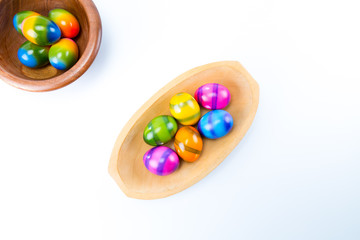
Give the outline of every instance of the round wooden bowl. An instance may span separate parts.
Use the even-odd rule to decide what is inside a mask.
[[[259,87],[257,83],[240,63],[233,61],[226,61],[207,64],[188,71],[176,78],[161,89],[142,106],[132,117],[124,127],[118,137],[114,146],[109,164],[109,173],[126,195],[133,198],[146,199],[153,199],[166,197],[181,191],[189,187],[203,178],[218,166],[235,147],[241,140],[251,125],[256,113],[259,101]],[[169,104],[171,97],[180,92],[186,92],[193,95],[198,87],[207,83],[219,83],[227,87],[231,94],[231,100],[228,106],[223,109],[227,111],[233,116],[234,124],[232,130],[225,136],[215,140],[203,138],[204,146],[199,159],[192,163],[181,161],[179,168],[173,173],[167,176],[158,176],[151,173],[146,169],[143,163],[143,154],[152,147],[148,145],[143,141],[143,132],[145,127],[150,120],[159,115],[170,115]],[[174,149],[173,140],[164,145]],[[208,110],[202,108],[201,112],[203,116]]]
[[[29,91],[47,91],[57,89],[70,84],[82,75],[87,70],[94,60],[100,47],[102,31],[100,16],[94,3],[90,0],[41,0],[37,1],[29,0],[0,0],[0,78],[11,85],[18,88]],[[69,11],[78,19],[80,26],[80,34],[74,39],[79,48],[79,60],[73,67],[66,71],[57,70],[49,64],[44,67],[35,69],[27,67],[21,64],[17,57],[17,52],[22,43],[27,40],[17,32],[14,27],[12,21],[15,14],[21,11],[30,10],[37,12],[42,15],[47,16],[49,11],[56,8],[61,8]]]

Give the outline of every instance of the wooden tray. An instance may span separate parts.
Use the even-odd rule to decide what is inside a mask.
[[[133,198],[144,199],[153,199],[166,197],[181,191],[189,187],[203,178],[218,166],[236,146],[244,136],[251,124],[255,116],[259,100],[259,88],[257,83],[243,67],[240,63],[233,61],[224,61],[209,64],[195,68],[181,75],[166,85],[147,101],[132,117],[123,128],[117,139],[113,149],[109,164],[109,172],[119,186],[126,195]],[[146,169],[143,163],[143,154],[152,147],[148,145],[143,141],[143,131],[148,122],[153,118],[161,114],[170,115],[169,106],[169,102],[172,96],[180,92],[187,92],[193,95],[196,89],[206,83],[218,83],[222,84],[228,88],[231,94],[231,102],[224,110],[228,111],[233,117],[234,121],[234,127],[229,134],[222,138],[214,140],[204,139],[204,145],[202,153],[199,159],[193,163],[189,163],[182,161],[178,170],[167,176],[158,176],[151,173]],[[173,148],[173,142],[164,145]],[[202,115],[208,111],[202,108]]]

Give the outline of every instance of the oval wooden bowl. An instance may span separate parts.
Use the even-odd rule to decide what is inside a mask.
[[[195,68],[181,75],[169,83],[148,100],[132,117],[123,128],[117,139],[113,149],[109,164],[109,172],[119,186],[127,196],[142,199],[153,199],[166,197],[181,191],[189,187],[203,178],[219,165],[241,140],[249,128],[255,116],[259,100],[259,88],[257,83],[243,67],[240,63],[233,61],[223,61],[209,64]],[[180,92],[187,92],[193,95],[196,89],[205,83],[218,83],[222,84],[228,88],[231,94],[231,102],[225,109],[233,116],[234,122],[233,128],[228,135],[215,140],[203,139],[204,143],[203,150],[199,159],[193,163],[188,163],[181,160],[181,164],[177,171],[167,176],[158,176],[151,173],[146,169],[143,163],[143,154],[152,147],[148,145],[143,141],[143,131],[148,122],[153,118],[161,114],[170,115],[169,106],[169,102],[172,96]],[[174,149],[173,141],[165,145]],[[202,114],[208,112],[203,107]]]
[[[67,85],[71,83],[81,76],[89,67],[95,58],[99,49],[101,41],[102,30],[100,17],[95,5],[91,0],[41,0],[37,1],[31,0],[0,0],[0,78],[11,85],[24,90],[31,91],[47,91],[57,89]],[[32,10],[48,17],[48,12],[55,8],[62,8],[71,12],[78,20],[80,24],[80,34],[74,39],[79,48],[79,60],[72,68],[66,71],[57,70],[50,65],[36,69],[29,68],[21,64],[17,57],[17,52],[22,43],[27,40],[18,33],[13,26],[12,22],[14,15],[18,12],[26,10]]]

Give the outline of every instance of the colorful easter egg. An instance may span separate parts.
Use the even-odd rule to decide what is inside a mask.
[[[207,138],[214,139],[219,138],[224,136],[232,129],[233,123],[233,119],[231,115],[227,112],[223,110],[214,110],[205,114],[200,120],[198,124],[198,129],[201,134]]]
[[[152,173],[160,176],[164,176],[168,175],[172,173],[178,168],[179,164],[179,159],[176,153],[171,149],[167,147],[163,146],[158,146],[151,149],[146,152],[143,158],[143,162],[146,168]]]
[[[51,45],[59,40],[61,36],[61,32],[60,29],[54,22],[47,18],[43,16],[31,16],[26,18],[25,18],[23,22],[22,23],[22,27],[21,27],[24,37],[31,42],[40,46]]]
[[[195,98],[198,103],[205,108],[214,110],[215,109],[221,109],[226,107],[230,101],[230,93],[228,89],[224,86],[220,84],[214,83],[209,83],[204,85],[203,85],[197,89],[194,95]]]
[[[49,51],[49,58],[51,65],[57,69],[62,70],[66,70],[73,66],[76,62],[77,62],[79,53],[77,44],[71,39],[67,38],[63,38],[58,42],[56,44],[52,45]]]
[[[190,94],[186,93],[179,93],[177,94],[171,98],[170,103],[170,111],[173,117],[178,120],[181,124],[186,125],[192,125],[196,123],[197,123],[200,118],[200,108],[197,102]]]
[[[39,46],[30,42],[31,41],[26,41],[26,42],[22,44],[18,51],[18,58],[22,64],[23,64],[28,67],[33,68],[40,67],[45,65],[49,63],[49,57],[48,59],[49,50],[50,46]]]
[[[157,117],[156,117],[149,122],[146,127],[143,134],[143,138],[146,143],[153,146],[162,145],[166,143],[172,139],[177,131],[178,127],[176,121],[173,117],[165,115],[161,115]]]
[[[175,141],[174,143],[175,149],[177,153],[183,160],[188,162],[192,162],[196,161],[199,157],[201,153],[203,145],[203,142],[201,137],[199,133],[194,127],[189,126],[185,126],[181,128],[180,128],[176,134],[175,137]]]
[[[61,30],[62,36],[66,38],[73,38],[77,36],[80,30],[80,26],[78,21],[74,15],[73,15],[69,12],[63,9],[54,9],[49,12],[49,18],[58,25]]]
[[[37,13],[32,11],[23,11],[16,14],[13,19],[13,24],[17,32],[19,32],[22,36],[23,34],[21,28],[22,23],[25,18],[32,16],[39,16],[41,15]]]

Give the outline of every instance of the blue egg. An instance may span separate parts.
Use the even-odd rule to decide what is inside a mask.
[[[200,120],[198,124],[198,129],[201,134],[207,138],[214,139],[222,137],[229,133],[233,126],[233,119],[231,115],[227,111],[223,110],[214,110],[205,114]]]
[[[49,52],[49,47],[47,46],[39,46],[30,42],[31,41],[27,41],[23,44],[22,44],[18,51],[18,58],[22,64],[23,64],[28,67],[33,68],[41,67],[49,63],[49,56],[48,58]]]

